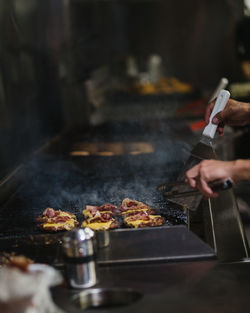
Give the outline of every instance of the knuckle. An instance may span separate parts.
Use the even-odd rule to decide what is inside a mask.
[[[208,160],[202,160],[200,164],[200,171],[203,171],[206,166],[208,162]]]

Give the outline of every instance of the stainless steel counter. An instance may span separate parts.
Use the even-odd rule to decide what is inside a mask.
[[[207,312],[222,313],[227,312],[249,312],[250,300],[249,296],[250,288],[250,263],[242,263],[220,264],[212,262],[202,262],[184,263],[137,266],[125,266],[105,267],[99,269],[99,278],[100,282],[98,287],[114,287],[131,288],[143,294],[142,298],[128,305],[102,308],[101,310],[91,308],[90,312],[128,312],[132,313],[137,312],[173,312],[177,313],[182,312],[194,313]],[[83,312],[69,302],[70,298],[76,294],[76,291],[71,291],[64,288],[58,288],[54,293],[54,298],[57,304],[69,313],[74,312]]]

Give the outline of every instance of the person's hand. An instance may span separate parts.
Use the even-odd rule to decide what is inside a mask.
[[[224,125],[237,126],[244,126],[250,123],[250,103],[241,102],[231,99],[230,98],[224,110],[216,114],[213,118],[212,123],[218,125],[217,131],[218,131],[221,136],[224,134]],[[205,114],[205,121],[207,125],[209,123],[209,119],[215,103],[215,101],[213,101],[207,106]]]
[[[237,172],[236,161],[228,161],[208,160],[204,160],[186,172],[186,181],[192,188],[196,188],[200,190],[206,197],[218,197],[219,193],[214,191],[209,187],[208,183],[211,183],[217,180],[222,181],[230,177],[234,182],[238,182],[238,177],[236,174]]]

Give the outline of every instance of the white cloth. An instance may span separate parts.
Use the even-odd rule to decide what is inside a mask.
[[[0,309],[1,313],[65,313],[56,306],[52,300],[49,288],[60,284],[63,280],[61,274],[52,267],[41,264],[30,264],[27,272],[23,272],[16,268],[4,267],[0,268]]]

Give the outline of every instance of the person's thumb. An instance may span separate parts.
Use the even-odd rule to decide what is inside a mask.
[[[212,122],[213,124],[217,125],[221,123],[222,121],[223,123],[224,116],[223,118],[223,113],[222,111],[218,113],[213,117]]]

